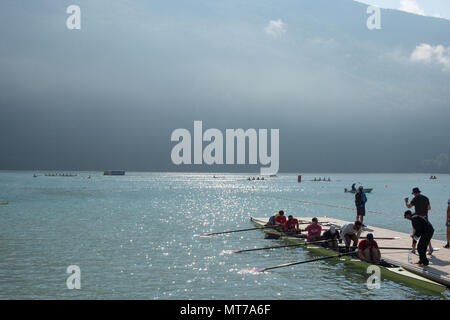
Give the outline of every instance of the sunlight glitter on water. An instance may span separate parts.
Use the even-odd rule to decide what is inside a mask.
[[[306,264],[265,272],[249,272],[248,270],[311,258],[311,254],[301,248],[230,254],[234,250],[284,244],[280,241],[264,239],[264,233],[258,230],[204,237],[194,236],[206,233],[251,228],[250,216],[266,217],[281,209],[296,216],[330,216],[345,220],[354,219],[354,211],[280,199],[282,198],[351,207],[354,199],[342,190],[356,180],[375,189],[368,197],[370,209],[384,213],[367,215],[368,223],[404,232],[411,232],[400,213],[404,210],[401,200],[410,193],[412,187],[419,186],[430,199],[433,207],[430,218],[436,229],[435,237],[445,238],[445,226],[440,222],[450,195],[450,176],[442,174],[438,182],[430,182],[422,175],[330,175],[333,181],[325,183],[309,182],[298,184],[295,175],[283,175],[256,182],[246,180],[249,175],[221,174],[214,178],[209,174],[129,173],[123,177],[105,177],[100,173],[90,172],[91,178],[87,184],[81,174],[79,179],[38,177],[34,179],[29,172],[0,172],[0,182],[11,187],[2,190],[2,199],[7,199],[10,205],[1,207],[0,223],[4,226],[0,248],[4,257],[0,263],[1,298],[14,298],[135,299],[292,299],[436,299],[449,298],[447,293],[441,296],[425,293],[391,281],[383,281],[381,290],[369,291],[366,286],[366,276],[337,261]],[[78,264],[83,272],[83,290],[76,293],[65,288],[67,265]]]

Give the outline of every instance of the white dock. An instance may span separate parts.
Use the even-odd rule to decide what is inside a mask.
[[[434,281],[450,287],[450,249],[442,248],[446,243],[439,240],[432,239],[431,241],[433,248],[439,248],[439,250],[434,252],[432,256],[427,255],[430,265],[425,267],[419,267],[416,263],[420,260],[416,249],[416,254],[412,254],[407,250],[397,250],[381,249],[381,257],[387,262],[401,267],[413,273],[417,274]],[[412,239],[409,234],[390,230],[367,225],[363,230],[361,234],[362,237],[371,232],[375,238],[392,238],[397,237],[400,239],[390,240],[375,239],[380,247],[392,247],[411,248]],[[329,229],[329,223],[340,227],[350,222],[324,216],[326,217],[317,217],[320,223],[324,223],[323,230]],[[312,218],[306,217],[297,217],[300,222],[311,221]],[[299,227],[304,228],[305,222]],[[409,256],[412,260],[412,263],[409,262]]]

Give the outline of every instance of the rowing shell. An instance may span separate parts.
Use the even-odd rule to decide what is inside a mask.
[[[395,266],[389,267],[378,265],[380,267],[381,275],[385,278],[395,281],[401,282],[413,288],[423,288],[435,292],[441,293],[446,290],[446,286],[416,274],[410,272],[400,267]],[[267,234],[269,238],[278,238],[290,243],[299,244],[305,243],[305,239],[287,235],[274,229],[268,228],[264,228],[263,231]],[[365,270],[373,264],[351,257],[341,257],[340,259],[346,263],[350,263]],[[337,254],[335,251],[327,248],[315,245],[309,245],[305,248],[319,254],[328,256]],[[262,218],[253,218],[252,216],[251,220],[255,225],[256,227],[263,228],[269,219]]]
[[[345,188],[344,191],[346,193],[356,193],[357,191],[358,190],[353,190]],[[363,192],[366,193],[372,193],[370,192],[374,189],[372,188],[366,188],[368,189],[363,189]]]

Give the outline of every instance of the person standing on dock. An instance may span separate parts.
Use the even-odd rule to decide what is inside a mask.
[[[449,248],[450,236],[450,197],[448,201],[447,214],[446,224],[447,230],[447,244],[443,247],[445,248]]]
[[[355,195],[355,202],[357,214],[356,219],[356,221],[360,221],[362,225],[363,223],[363,222],[365,214],[365,203],[367,202],[367,198],[365,193],[364,192],[363,186],[358,187],[358,191]]]
[[[417,214],[413,215],[411,211],[407,210],[404,214],[405,218],[411,221],[413,229],[413,234],[410,236],[414,239],[420,238],[418,241],[417,249],[419,254],[419,263],[418,261],[419,266],[428,266],[429,262],[426,256],[426,250],[430,243],[432,237],[434,233],[434,228],[428,220],[421,216]]]
[[[415,214],[420,216],[424,218],[424,219],[428,221],[428,211],[431,210],[431,206],[428,197],[425,196],[421,194],[421,192],[419,188],[415,187],[414,189],[413,187],[412,193],[414,197],[409,204],[409,198],[405,198],[405,204],[408,209],[412,208],[414,206],[415,210]],[[412,246],[414,252],[416,247],[417,242],[414,238]],[[430,241],[429,246],[429,252],[430,256],[433,252],[433,249]],[[414,234],[414,229],[413,232]]]
[[[349,223],[343,226],[341,230],[341,238],[345,243],[345,248],[346,252],[349,252],[351,242],[353,241],[353,247],[357,247],[359,239],[361,232],[362,224],[360,221],[356,221],[353,223]]]
[[[368,235],[367,233],[366,239],[364,239],[359,242],[358,249],[358,258],[364,261],[369,261],[367,262],[378,264],[380,260],[381,256],[381,254],[377,243],[374,239],[373,234],[369,233]]]

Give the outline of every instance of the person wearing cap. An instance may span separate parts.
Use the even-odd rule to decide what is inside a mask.
[[[412,208],[414,206],[415,210],[415,214],[420,216],[424,218],[424,219],[428,221],[428,211],[431,210],[430,202],[427,196],[422,195],[420,190],[418,187],[414,187],[412,191],[412,195],[414,195],[414,197],[409,204],[409,197],[405,198],[405,204],[408,209]],[[413,240],[412,247],[414,253],[416,248],[417,242],[414,238]],[[433,249],[430,241],[429,250],[429,254],[431,255],[433,253]]]
[[[323,234],[322,239],[325,240],[324,245],[330,248],[337,249],[338,247],[338,240],[340,244],[341,242],[342,244],[342,240],[339,233],[334,225],[333,225]]]
[[[294,216],[290,215],[289,215],[287,220],[284,226],[286,235],[287,234],[297,234],[300,232],[299,228],[299,224],[298,219],[292,217]]]
[[[379,263],[381,256],[381,254],[377,243],[374,239],[373,234],[369,233],[368,235],[367,233],[366,239],[361,240],[358,245],[358,258],[364,261],[377,264]]]
[[[415,239],[419,238],[417,246],[417,250],[419,254],[419,260],[418,264],[421,266],[428,266],[429,262],[426,255],[426,250],[430,243],[432,237],[434,233],[434,229],[430,222],[426,219],[418,214],[414,214],[408,209],[404,214],[404,218],[410,220],[412,224],[413,230],[411,237]]]
[[[349,252],[350,245],[353,240],[353,247],[355,247],[356,248],[358,243],[361,232],[362,224],[360,221],[356,221],[353,223],[349,223],[343,226],[341,230],[341,238],[345,243],[345,248],[346,252]]]
[[[306,230],[308,232],[307,239],[308,242],[321,240],[320,239],[321,235],[322,227],[319,223],[318,225],[318,219],[314,217],[312,220],[312,223],[305,228],[305,232]]]
[[[355,203],[357,212],[356,221],[360,221],[362,225],[364,219],[365,213],[365,203],[367,202],[367,198],[365,193],[363,191],[363,186],[358,187],[358,191],[355,195]]]
[[[280,214],[278,213],[274,214],[276,215],[271,216],[265,226],[274,226],[275,224],[275,218]]]
[[[428,213],[431,209],[429,198],[421,194],[421,192],[419,188],[415,187],[412,191],[412,195],[414,195],[414,197],[409,204],[409,197],[405,198],[405,204],[408,209],[412,208],[414,206],[415,210],[415,214],[419,215],[425,218],[426,219],[428,219]]]

